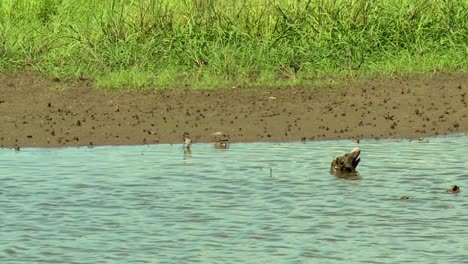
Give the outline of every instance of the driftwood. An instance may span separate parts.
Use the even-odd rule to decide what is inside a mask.
[[[334,175],[339,176],[356,175],[357,172],[356,169],[360,161],[359,154],[360,156],[360,149],[356,146],[351,152],[343,154],[342,156],[337,156],[332,162],[330,170],[330,173]]]

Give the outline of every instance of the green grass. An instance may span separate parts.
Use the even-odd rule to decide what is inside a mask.
[[[426,73],[436,71],[468,71],[468,2],[464,0],[316,0],[312,1],[282,0],[120,0],[0,0],[0,70],[32,70],[63,79],[91,78],[99,87],[124,88],[173,88],[180,87],[203,88],[245,86],[311,85],[322,79],[361,78],[372,76]]]

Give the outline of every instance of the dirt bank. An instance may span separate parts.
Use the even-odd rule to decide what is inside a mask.
[[[88,81],[70,83],[47,79],[36,74],[25,72],[3,73],[0,79],[0,147],[45,147],[169,143],[182,143],[182,132],[190,132],[194,142],[210,142],[212,132],[221,131],[229,133],[233,142],[274,141],[299,141],[303,139],[312,140],[365,138],[417,138],[444,134],[468,132],[468,74],[438,74],[427,77],[413,77],[388,80],[376,79],[335,87],[285,88],[239,88],[210,91],[192,91],[187,89],[152,91],[116,91],[95,89]]]

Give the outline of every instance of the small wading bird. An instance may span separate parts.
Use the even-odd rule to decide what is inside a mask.
[[[456,185],[453,186],[453,187],[447,190],[447,192],[452,193],[459,193],[460,191],[460,187]]]
[[[184,153],[188,154],[191,153],[191,149],[190,149],[192,142],[192,140],[188,132],[184,132],[183,134],[184,146]]]
[[[229,145],[230,137],[227,133],[221,132],[216,132],[210,135],[214,137],[214,139],[213,143],[215,148],[220,149],[225,149],[229,148]]]

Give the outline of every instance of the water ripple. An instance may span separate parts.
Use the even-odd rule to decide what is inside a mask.
[[[280,144],[276,143],[232,144],[230,150],[214,150],[210,144],[193,144],[192,154],[184,154],[180,145],[135,146],[49,149],[23,149],[19,152],[0,148],[0,203],[2,210],[0,218],[0,258],[3,263],[262,263],[364,263],[461,263],[468,258],[468,243],[466,239],[468,217],[464,212],[468,206],[465,191],[449,195],[445,190],[455,184],[466,187],[467,154],[468,136],[432,138],[425,144],[415,141],[388,142],[370,140],[361,142],[362,158],[358,177],[352,180],[333,177],[327,173],[333,157],[351,149],[356,145],[348,141],[332,141]],[[410,195],[410,200],[399,200],[400,195]]]

